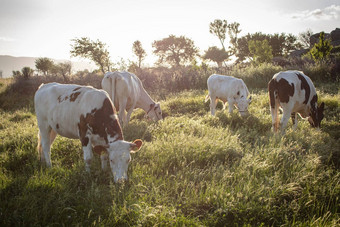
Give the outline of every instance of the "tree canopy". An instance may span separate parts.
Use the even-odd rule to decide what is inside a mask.
[[[226,38],[226,34],[228,26],[227,21],[228,20],[223,20],[217,19],[213,21],[215,22],[211,22],[209,28],[209,32],[214,35],[217,36],[221,43],[223,50],[225,50],[224,42]]]
[[[170,36],[161,40],[155,41],[153,42],[152,47],[154,48],[153,53],[159,57],[158,63],[162,64],[163,63],[167,63],[172,66],[180,66],[185,64],[194,60],[197,55],[198,57],[198,48],[194,44],[192,40],[183,36],[177,37],[171,34]]]
[[[53,69],[54,65],[54,64],[53,60],[49,59],[50,58],[42,57],[44,58],[39,58],[35,60],[35,66],[37,70],[42,72],[45,76]]]
[[[132,48],[135,55],[137,56],[138,60],[138,67],[141,68],[141,64],[143,60],[144,60],[146,56],[146,52],[143,48],[141,42],[138,40],[133,43],[133,47]]]
[[[110,71],[110,68],[112,64],[110,58],[108,50],[106,48],[106,44],[98,40],[94,41],[93,41],[86,37],[83,37],[79,39],[73,39],[71,40],[75,43],[71,44],[71,48],[72,48],[70,52],[72,57],[76,57],[78,56],[84,58],[85,58],[92,60],[98,67],[99,65],[100,70],[104,73],[107,71]]]
[[[271,62],[272,58],[273,58],[272,49],[272,48],[267,40],[259,41],[261,40],[250,40],[248,46],[249,46],[249,50],[251,54],[253,59],[253,63],[256,65],[266,62]]]
[[[329,40],[325,39],[325,33],[323,32],[320,33],[319,41],[320,42],[316,43],[310,51],[310,52],[312,56],[315,61],[323,61],[328,58],[333,47],[330,42]]]
[[[228,60],[230,56],[229,53],[222,49],[220,49],[215,46],[211,47],[209,47],[208,50],[206,50],[204,55],[201,57],[206,60],[210,60],[216,62],[218,65],[218,67],[221,67],[223,62],[226,60]]]
[[[288,35],[284,33],[279,34],[277,33],[272,35],[270,34],[264,34],[260,32],[256,32],[258,33],[250,34],[248,33],[247,35],[242,37],[238,39],[238,45],[237,49],[238,49],[236,56],[237,56],[239,62],[252,57],[250,50],[248,45],[250,40],[256,41],[260,41],[267,40],[267,41],[269,45],[272,49],[272,54],[274,57],[281,56],[286,56],[291,52],[289,51],[295,50],[301,47],[301,45],[297,42],[297,38],[293,35],[292,34],[288,34]]]

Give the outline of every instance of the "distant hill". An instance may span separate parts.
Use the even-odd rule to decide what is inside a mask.
[[[0,55],[0,76],[2,71],[2,77],[4,78],[11,77],[12,75],[12,71],[21,71],[22,68],[27,66],[33,69],[35,69],[35,60],[38,58],[32,57],[16,57],[5,55]],[[74,72],[83,70],[88,69],[89,71],[93,71],[96,67],[94,64],[84,61],[71,61],[72,67],[72,69]],[[63,62],[69,62],[69,60],[51,59],[52,60],[56,63]]]

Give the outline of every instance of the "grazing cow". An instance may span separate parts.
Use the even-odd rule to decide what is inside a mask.
[[[130,117],[132,113],[135,108],[139,108],[143,109],[150,118],[156,121],[162,120],[162,112],[159,103],[155,103],[149,95],[145,90],[139,78],[135,74],[128,72],[124,71],[120,72],[117,71],[113,72],[107,72],[104,77],[101,83],[102,88],[107,91],[109,95],[117,110],[119,110],[119,118],[121,125],[124,123],[124,126],[128,124]],[[125,111],[125,110],[127,111],[127,116]]]
[[[231,76],[227,76],[214,74],[208,78],[207,83],[209,93],[204,100],[207,102],[210,96],[210,107],[211,115],[215,116],[215,110],[218,100],[223,101],[223,111],[226,106],[226,102],[228,102],[229,108],[229,113],[232,113],[235,105],[239,112],[241,116],[246,116],[248,113],[248,106],[251,101],[251,97],[248,99],[249,92],[243,80]]]
[[[324,102],[318,108],[317,104],[318,96],[317,98],[316,90],[310,78],[300,71],[286,71],[275,74],[268,84],[270,102],[272,119],[273,131],[276,132],[280,126],[283,133],[288,122],[290,115],[294,124],[293,128],[296,129],[297,125],[297,113],[304,118],[308,117],[308,120],[312,126],[319,128],[321,121],[323,118]],[[283,115],[279,126],[278,111],[279,107],[282,107],[283,111]]]
[[[101,160],[102,168],[106,169],[108,159],[113,174],[115,183],[116,181],[127,179],[127,174],[128,164],[131,158],[130,153],[138,151],[142,144],[142,140],[136,140],[132,143],[124,141],[122,131],[117,119],[114,107],[108,95],[105,91],[96,89],[92,87],[69,84],[50,83],[41,85],[35,94],[34,101],[39,130],[38,139],[38,150],[42,162],[45,162],[48,167],[51,167],[50,148],[57,134],[65,137],[74,139],[78,138],[81,142],[83,150],[86,170],[89,171],[91,162],[93,155],[92,150],[101,155]]]

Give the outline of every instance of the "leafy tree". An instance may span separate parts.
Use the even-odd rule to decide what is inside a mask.
[[[320,33],[319,42],[314,45],[314,46],[310,51],[310,53],[315,61],[323,62],[324,60],[328,58],[333,47],[330,42],[329,40],[325,39],[325,33],[323,32]]]
[[[198,48],[194,44],[192,40],[183,36],[177,37],[173,35],[168,36],[170,37],[164,39],[153,42],[152,47],[154,48],[153,53],[159,57],[158,63],[162,64],[162,63],[166,62],[172,66],[179,66],[186,63],[190,62],[195,59],[196,56],[198,56]]]
[[[75,43],[71,44],[72,50],[70,51],[71,55],[71,57],[77,57],[77,56],[92,60],[98,67],[99,65],[99,67],[103,74],[107,71],[110,71],[110,68],[112,64],[110,60],[109,52],[106,48],[106,44],[98,40],[97,41],[93,41],[86,37],[83,37],[79,39],[73,39],[71,40]]]
[[[226,38],[226,34],[228,26],[227,21],[228,20],[223,20],[217,19],[213,21],[215,22],[211,22],[209,28],[209,32],[214,35],[217,36],[221,43],[223,50],[225,50],[224,42]]]
[[[234,22],[228,25],[228,32],[230,39],[230,45],[231,43],[230,49],[232,53],[232,55],[236,55],[237,51],[238,42],[237,44],[238,39],[237,37],[241,30],[239,30],[240,23]]]
[[[295,36],[291,34],[288,34],[288,35],[284,33],[271,35],[269,34],[264,34],[260,32],[256,32],[258,33],[250,34],[248,33],[247,35],[242,37],[238,39],[237,49],[237,53],[236,55],[238,59],[239,62],[244,61],[244,60],[252,57],[252,55],[249,50],[250,50],[248,45],[250,40],[251,41],[262,41],[267,40],[268,43],[272,49],[272,55],[275,56],[284,56],[288,55],[291,51],[299,48],[300,47]]]
[[[266,62],[271,62],[273,57],[272,52],[272,48],[267,40],[259,41],[261,40],[250,40],[248,44],[250,53],[252,54],[253,62],[253,64],[257,65]]]
[[[310,39],[313,34],[312,30],[310,29],[309,29],[304,32],[300,33],[298,37],[299,42],[303,48],[310,48],[311,44]]]
[[[62,76],[63,76],[64,80],[64,81],[68,81],[68,76],[72,74],[71,73],[72,66],[71,62],[66,62],[64,63],[59,63],[54,66],[54,73],[58,74]]]
[[[285,41],[284,45],[285,44],[283,51],[283,53],[286,57],[291,51],[295,50],[300,49],[302,48],[302,44],[299,42],[298,41],[298,37],[292,34],[287,34],[289,35],[286,35]]]
[[[12,73],[13,78],[21,77],[22,75],[21,71],[15,70],[17,71],[13,70]]]
[[[229,53],[222,49],[220,49],[215,46],[211,47],[209,47],[208,50],[206,50],[204,55],[201,57],[206,60],[210,60],[216,62],[218,65],[218,67],[221,67],[223,62],[226,60],[228,60],[230,56]]]
[[[46,76],[48,72],[52,70],[54,66],[54,64],[53,60],[52,60],[48,58],[44,57],[45,58],[39,58],[35,60],[35,66],[38,71],[40,71]]]
[[[21,71],[23,76],[25,79],[29,79],[33,74],[34,70],[29,67],[23,67]]]
[[[138,60],[138,68],[141,68],[141,64],[143,60],[144,60],[146,56],[146,52],[142,47],[141,42],[138,40],[133,43],[133,47],[132,48],[135,55],[137,56]]]

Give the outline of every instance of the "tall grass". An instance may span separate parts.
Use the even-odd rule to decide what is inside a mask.
[[[164,120],[156,123],[145,119],[143,111],[135,111],[129,125],[124,128],[125,139],[131,141],[138,138],[144,139],[144,145],[140,151],[132,155],[128,173],[129,179],[125,184],[118,185],[114,183],[110,172],[101,172],[99,156],[95,156],[91,174],[85,171],[80,141],[63,138],[58,136],[52,147],[52,168],[48,169],[40,165],[36,149],[38,131],[35,116],[30,103],[21,103],[21,107],[0,109],[0,226],[45,226],[49,225],[84,226],[100,225],[111,226],[314,226],[335,226],[339,224],[340,165],[339,160],[340,145],[339,141],[340,127],[340,95],[335,85],[326,84],[318,88],[320,100],[326,103],[325,117],[320,131],[311,128],[308,122],[299,119],[298,129],[293,131],[290,122],[285,136],[273,135],[271,131],[271,121],[267,91],[261,87],[262,82],[249,85],[253,100],[249,108],[250,116],[242,119],[237,112],[230,114],[219,103],[216,117],[211,117],[209,111],[209,103],[204,102],[206,90],[190,90],[179,93],[164,93],[161,103],[165,117]],[[6,94],[13,102],[22,98],[22,94],[13,92],[18,96],[10,96],[7,89],[3,88],[1,95]],[[236,71],[246,79],[252,80],[249,74]],[[265,73],[257,76],[267,78]]]

